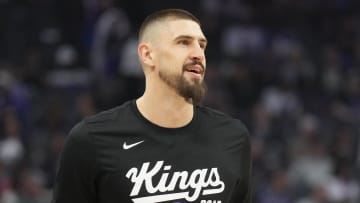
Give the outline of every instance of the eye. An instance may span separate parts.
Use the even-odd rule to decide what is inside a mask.
[[[206,43],[200,43],[200,47],[205,50],[206,48]]]
[[[179,43],[177,44],[185,45],[189,45],[190,44],[189,40],[181,40],[177,42]]]

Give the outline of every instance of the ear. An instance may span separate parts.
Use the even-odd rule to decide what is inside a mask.
[[[147,43],[140,43],[138,47],[138,52],[139,58],[142,64],[146,67],[154,67],[154,63],[152,55],[152,51],[150,45]]]

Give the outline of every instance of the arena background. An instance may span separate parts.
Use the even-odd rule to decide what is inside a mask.
[[[115,106],[140,95],[143,90],[143,77],[136,55],[137,31],[143,18],[152,11],[162,8],[184,8],[194,13],[202,22],[203,30],[209,40],[207,52],[207,82],[209,90],[204,103],[240,119],[247,125],[251,134],[253,157],[253,187],[255,203],[360,203],[359,179],[360,153],[359,143],[360,111],[360,1],[356,0],[195,0],[170,1],[162,0],[140,1],[85,0],[0,0],[0,203],[43,203],[50,201],[56,166],[56,162],[70,128],[84,117]]]

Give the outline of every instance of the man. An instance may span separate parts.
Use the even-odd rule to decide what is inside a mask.
[[[156,12],[146,18],[140,29],[139,37],[138,54],[146,77],[146,86],[144,94],[136,100],[128,102],[120,106],[85,119],[73,128],[63,151],[57,176],[53,199],[53,203],[155,203],[159,202],[176,203],[198,202],[203,203],[250,203],[250,144],[247,130],[241,122],[221,113],[199,105],[205,92],[204,78],[206,65],[205,52],[207,41],[200,27],[199,20],[186,11],[177,9],[168,9]]]

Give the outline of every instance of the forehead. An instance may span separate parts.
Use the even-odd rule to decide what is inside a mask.
[[[165,28],[159,30],[162,35],[162,37],[166,37],[171,39],[175,39],[177,37],[181,35],[190,36],[197,38],[205,39],[205,37],[201,29],[199,24],[191,20],[181,19],[168,19],[161,23],[163,28]]]

